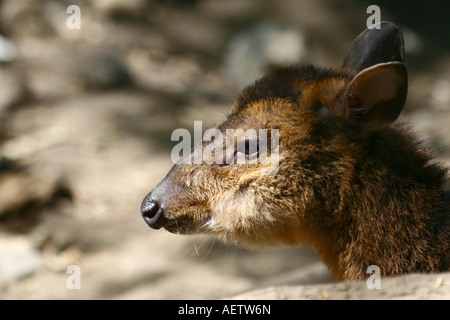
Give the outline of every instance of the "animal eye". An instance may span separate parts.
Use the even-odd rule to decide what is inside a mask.
[[[255,139],[245,139],[245,140],[241,142],[237,145],[237,149],[236,152],[237,156],[241,155],[245,156],[246,159],[253,159],[257,157],[259,152],[259,141]]]

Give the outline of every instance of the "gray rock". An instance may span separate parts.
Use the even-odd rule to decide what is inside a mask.
[[[0,35],[0,62],[5,63],[13,61],[17,56],[17,48],[13,42]]]
[[[0,235],[0,290],[2,286],[20,279],[27,276],[31,275],[41,269],[44,265],[44,259],[40,252],[34,249],[29,239],[23,236],[12,236]]]
[[[97,0],[92,3],[94,6],[101,14],[112,17],[137,17],[143,14],[144,10],[146,6],[149,1],[147,0]]]
[[[116,57],[112,55],[104,53],[93,55],[87,58],[82,64],[79,72],[83,82],[86,87],[94,89],[110,89],[124,87],[130,85],[132,81],[131,77],[125,65]]]
[[[9,71],[4,69],[0,69],[0,117],[4,111],[17,104],[23,99],[26,93],[25,87],[19,77]]]
[[[53,31],[45,14],[45,1],[27,0],[4,0],[0,2],[0,20],[2,23],[2,30],[6,31],[9,34],[14,34],[16,37],[24,35],[29,36],[47,36],[53,32]]]
[[[17,170],[21,167],[20,166],[17,162],[2,155],[2,153],[0,153],[0,174],[2,174],[4,172]]]
[[[450,299],[450,272],[430,275],[420,274],[412,274],[396,277],[381,278],[379,289],[375,288],[370,289],[366,281],[333,283],[318,285],[288,286],[284,286],[270,287],[241,294],[231,297],[231,299],[246,300],[273,300],[277,299],[288,300],[306,299],[311,300],[335,299],[342,300],[370,300],[374,299],[423,300],[427,299],[440,300],[446,300]]]
[[[268,73],[274,68],[284,67],[292,65],[300,64],[306,60],[307,52],[303,36],[298,29],[281,27],[275,24],[263,23],[236,35],[231,40],[228,47],[228,52],[225,58],[225,71],[231,83],[235,85],[237,89],[241,89],[253,81]]]
[[[60,187],[57,182],[46,180],[36,176],[21,171],[4,172],[0,174],[0,217],[16,213],[30,204],[37,206],[42,206],[50,202],[56,194]]]

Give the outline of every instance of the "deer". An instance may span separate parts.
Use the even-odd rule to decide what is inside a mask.
[[[417,138],[409,122],[399,117],[407,99],[408,77],[404,61],[404,42],[401,30],[393,23],[385,21],[364,31],[354,40],[342,65],[337,68],[326,68],[309,65],[285,67],[265,76],[246,87],[234,102],[228,115],[214,127],[226,137],[226,130],[232,129],[238,132],[221,152],[220,146],[226,143],[215,138],[216,152],[204,153],[202,161],[192,162],[193,155],[209,146],[203,141],[195,146],[190,153],[180,158],[167,175],[141,202],[141,215],[152,230],[163,228],[174,234],[208,234],[244,247],[309,246],[314,248],[327,266],[335,282],[365,280],[367,268],[372,265],[380,267],[380,276],[396,276],[408,273],[436,273],[450,270],[450,193],[445,191],[448,167],[434,160],[434,151]],[[277,130],[277,152],[268,152],[271,138],[256,134],[258,129]],[[238,156],[249,161],[237,164]],[[275,161],[276,171],[270,168]]]

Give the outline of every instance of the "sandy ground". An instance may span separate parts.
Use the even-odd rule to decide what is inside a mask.
[[[67,30],[66,23],[68,2],[56,1],[1,1],[0,30],[18,49],[14,61],[1,65],[2,97],[12,97],[0,106],[1,127],[0,154],[7,170],[0,172],[0,190],[8,190],[0,204],[0,299],[211,299],[228,297],[268,299],[277,298],[371,298],[364,283],[334,285],[326,268],[311,248],[291,248],[248,250],[204,236],[180,236],[148,229],[139,212],[141,200],[170,170],[171,132],[177,128],[193,129],[194,120],[202,120],[204,129],[210,127],[225,116],[239,89],[231,79],[237,75],[226,73],[232,64],[229,44],[242,32],[252,35],[252,30],[262,22],[291,27],[304,37],[306,54],[300,56],[303,62],[332,66],[338,66],[352,40],[364,27],[367,16],[364,5],[329,6],[326,1],[280,1],[262,5],[257,1],[222,2],[217,0],[167,5],[154,1],[130,1],[128,7],[119,1],[79,2],[82,14],[81,30]],[[430,50],[415,46],[410,54],[410,94],[404,116],[413,122],[419,134],[438,150],[437,159],[450,164],[450,78],[450,58],[446,49],[423,42]],[[378,291],[377,298],[449,298],[450,277],[446,275],[420,276],[386,280],[386,288],[403,287],[403,293],[388,289]],[[74,265],[80,270],[80,289],[74,288],[68,267]],[[427,41],[410,30],[409,39]],[[419,290],[428,285],[430,290]]]

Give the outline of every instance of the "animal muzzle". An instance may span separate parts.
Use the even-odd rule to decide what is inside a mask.
[[[144,199],[141,205],[141,213],[144,220],[150,227],[154,229],[159,229],[164,225],[160,221],[164,214],[164,210],[161,204],[157,201],[152,198],[152,193],[149,193]]]
[[[143,199],[141,206],[141,213],[144,220],[150,227],[154,229],[167,228],[171,229],[171,225],[178,223],[175,215],[174,217],[174,211],[176,211],[177,204],[187,202],[184,198],[186,196],[187,190],[184,184],[176,179],[183,176],[179,171],[182,166],[175,165],[165,178]]]

